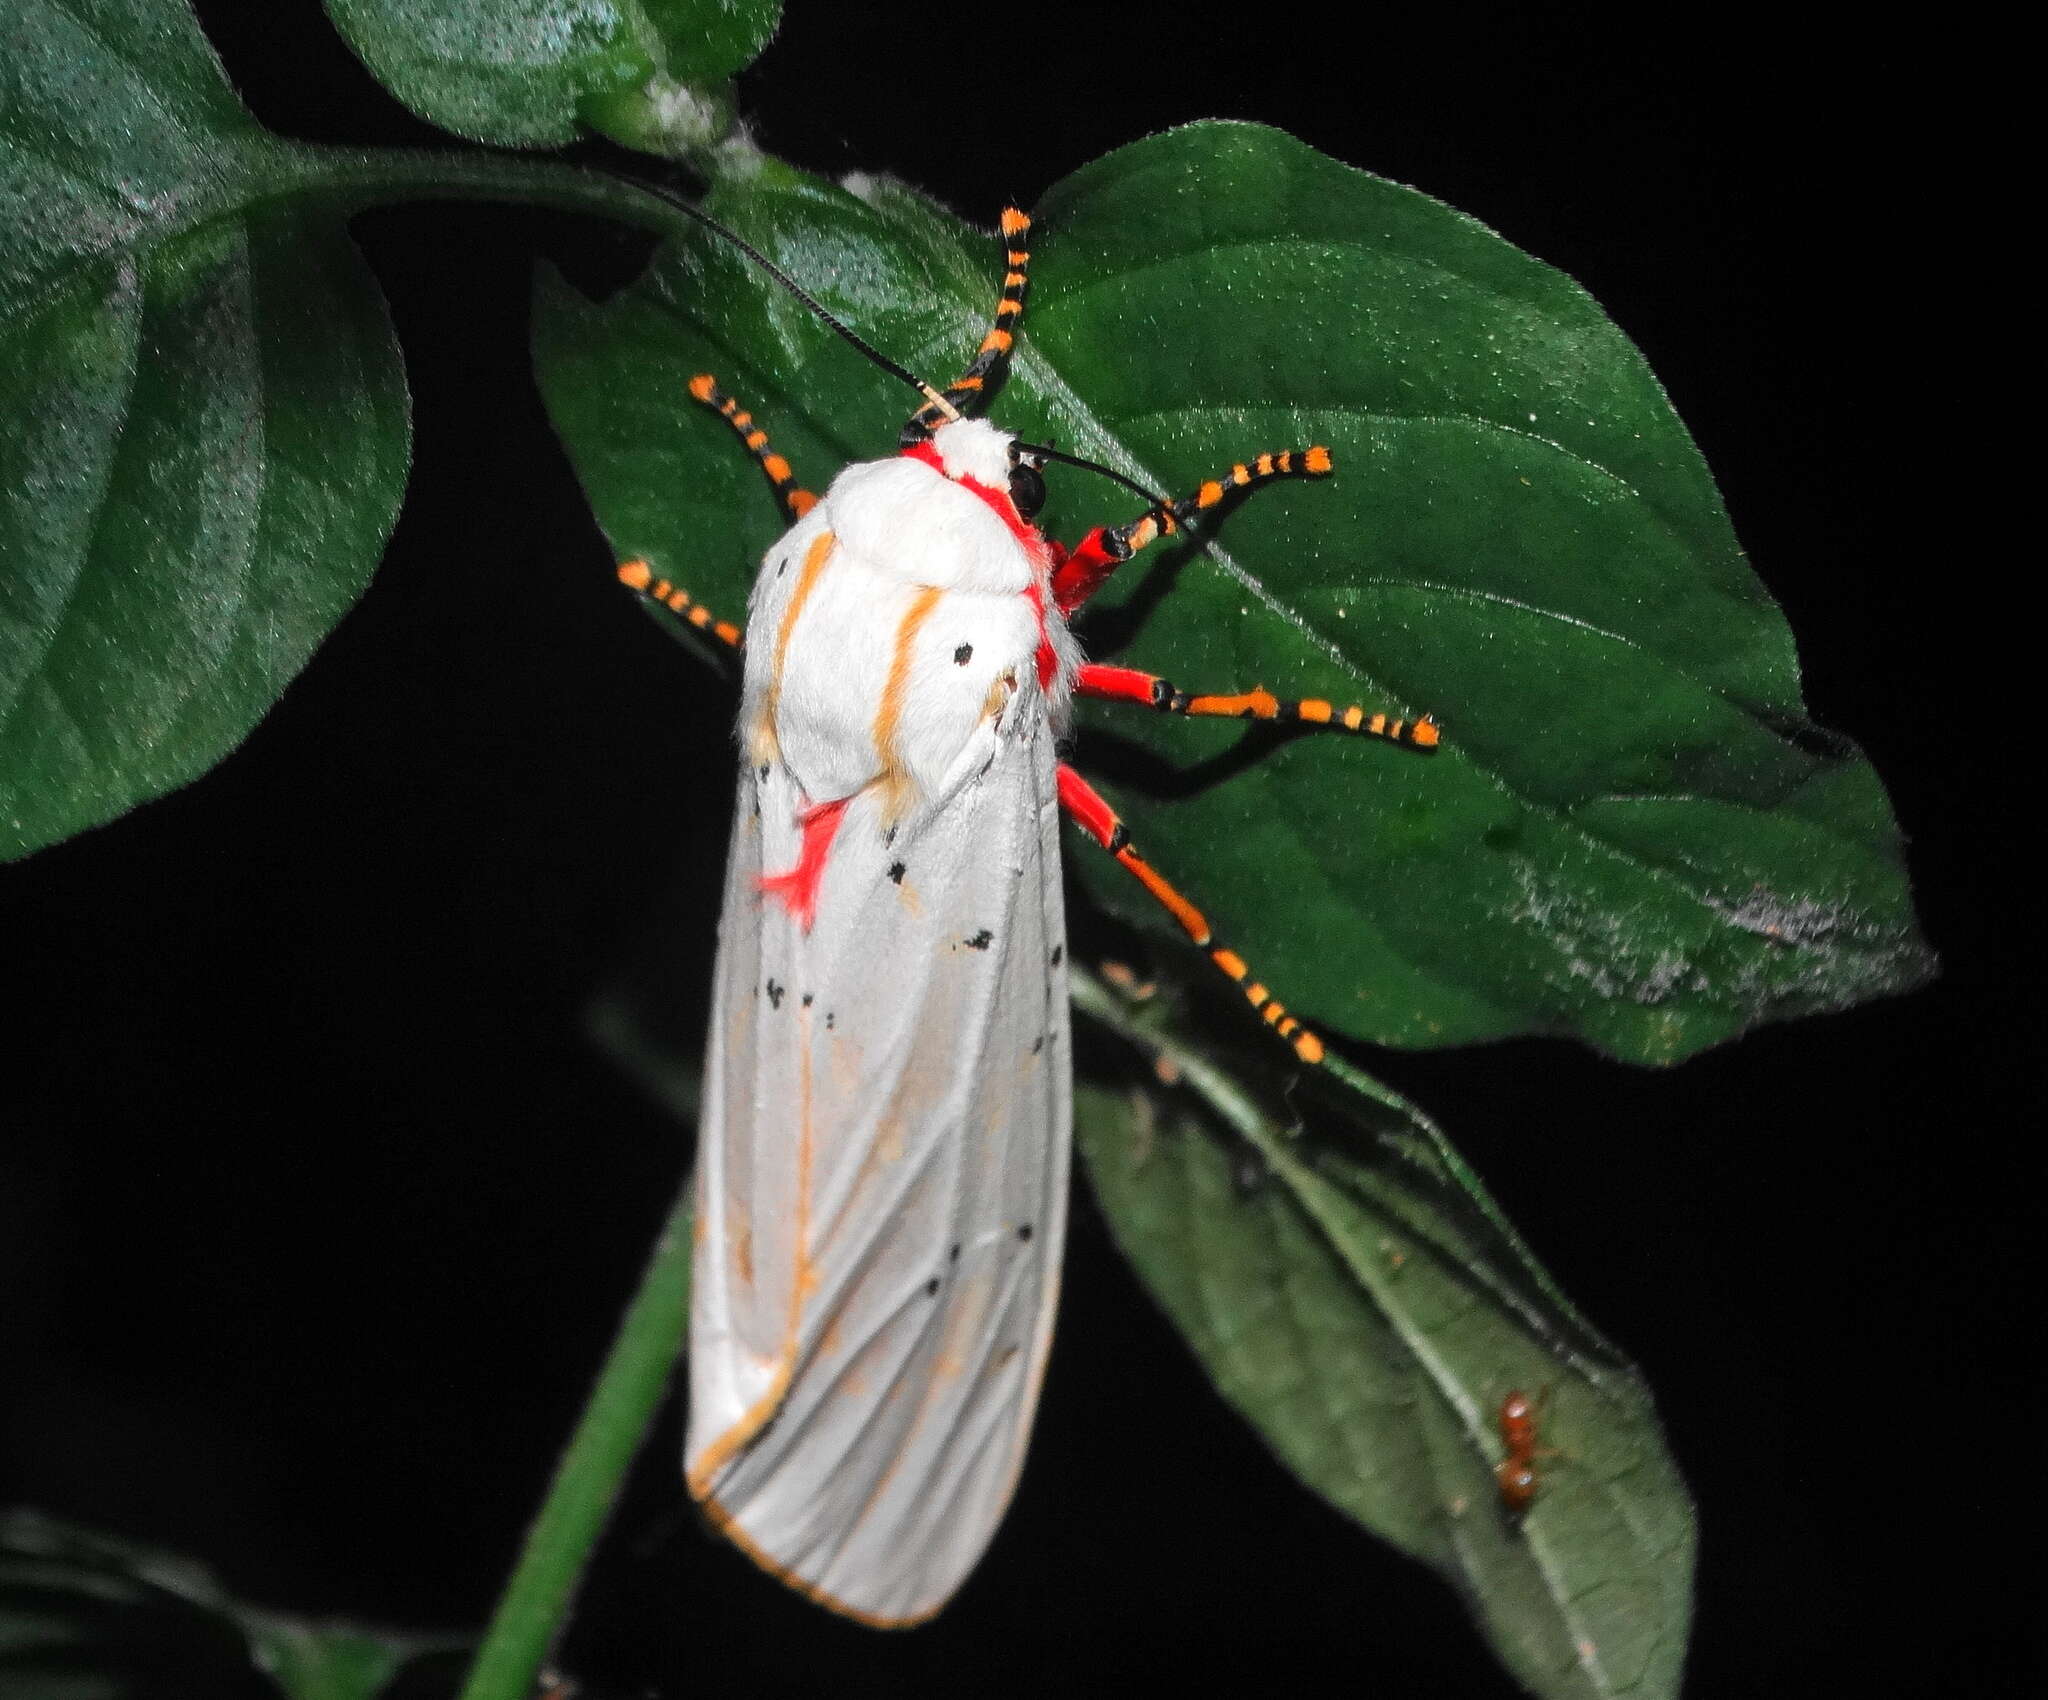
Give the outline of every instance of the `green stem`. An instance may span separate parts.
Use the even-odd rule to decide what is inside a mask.
[[[461,1693],[461,1700],[524,1700],[561,1632],[574,1595],[634,1457],[664,1394],[686,1332],[691,1250],[691,1190],[685,1186],[664,1224],[637,1290],[505,1587]],[[688,217],[658,198],[615,178],[544,159],[453,153],[323,152],[308,175],[312,186],[367,203],[428,199],[510,200],[605,216],[668,234],[693,229]]]
[[[694,221],[660,196],[622,177],[546,157],[470,150],[397,150],[300,147],[284,157],[280,192],[337,191],[362,206],[399,202],[483,200],[539,205],[613,219],[667,235],[695,230]]]
[[[686,1331],[691,1253],[691,1189],[686,1183],[659,1235],[644,1274],[522,1549],[461,1693],[461,1700],[524,1700],[559,1634],[584,1569],[605,1524],[630,1464],[662,1398]]]

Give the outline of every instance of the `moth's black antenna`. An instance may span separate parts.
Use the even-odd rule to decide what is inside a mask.
[[[1164,505],[1164,500],[1142,485],[1111,468],[1090,460],[1065,453],[1049,445],[1041,445],[1018,441],[1012,447],[1018,455],[1043,457],[1092,471],[1108,478],[1145,499],[1148,504]]]
[[[931,405],[948,418],[961,417],[945,395],[880,352],[828,310],[816,298],[750,242],[667,187],[630,177],[620,178],[686,215],[760,266],[778,284],[867,359],[908,386],[922,393]],[[1017,442],[1016,452],[1054,460],[1103,475],[1155,506],[1165,506],[1165,499],[1111,468],[1050,446]]]
[[[958,416],[935,388],[881,353],[829,311],[818,300],[751,243],[679,195],[662,186],[629,177],[623,179],[688,216],[759,265],[774,280],[832,330],[873,363],[943,408],[949,416]]]

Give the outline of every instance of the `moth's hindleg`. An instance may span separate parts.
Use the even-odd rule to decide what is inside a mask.
[[[1081,665],[1075,687],[1077,695],[1146,706],[1162,712],[1193,717],[1225,717],[1321,727],[1389,740],[1412,748],[1431,749],[1439,743],[1439,728],[1430,715],[1408,720],[1353,704],[1341,708],[1326,699],[1279,699],[1261,687],[1238,693],[1192,694],[1180,690],[1165,678],[1133,669],[1096,664]]]
[[[670,581],[656,575],[645,560],[634,558],[621,563],[617,569],[618,581],[651,603],[658,605],[683,623],[715,637],[736,650],[743,645],[742,628],[714,617],[711,611]]]
[[[1067,556],[1053,576],[1054,598],[1063,611],[1070,612],[1082,605],[1124,561],[1159,537],[1179,532],[1190,518],[1218,504],[1233,491],[1253,488],[1283,477],[1325,477],[1334,467],[1327,447],[1312,446],[1307,449],[1265,453],[1234,465],[1225,475],[1204,482],[1194,493],[1182,499],[1156,503],[1136,520],[1115,527],[1097,527]]]
[[[1062,762],[1058,769],[1058,792],[1062,809],[1119,862],[1174,919],[1196,946],[1243,991],[1255,1013],[1285,1041],[1303,1063],[1320,1063],[1326,1053],[1322,1040],[1290,1014],[1252,974],[1243,956],[1217,940],[1205,914],[1131,848],[1126,828],[1111,806],[1070,766]]]
[[[792,522],[803,517],[818,500],[816,494],[798,485],[789,462],[771,448],[767,435],[750,412],[744,411],[728,396],[721,391],[710,373],[693,376],[688,387],[693,398],[723,416],[763,468],[785,513]]]

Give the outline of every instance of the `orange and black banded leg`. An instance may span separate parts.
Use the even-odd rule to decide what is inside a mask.
[[[1354,704],[1340,708],[1326,699],[1281,699],[1260,687],[1241,693],[1190,695],[1162,677],[1132,669],[1096,664],[1081,665],[1075,687],[1078,695],[1147,706],[1161,712],[1194,717],[1225,717],[1324,727],[1384,739],[1413,748],[1432,749],[1439,743],[1439,727],[1429,714],[1409,721]]]
[[[1108,803],[1070,766],[1061,762],[1056,775],[1061,808],[1112,855],[1178,923],[1192,942],[1243,991],[1255,1012],[1307,1064],[1321,1063],[1326,1048],[1318,1036],[1300,1024],[1251,973],[1243,957],[1217,940],[1204,914],[1130,847],[1127,829]]]
[[[789,461],[771,449],[767,435],[749,412],[743,410],[718,388],[713,376],[700,373],[691,379],[688,388],[692,397],[724,417],[759,461],[790,521],[802,518],[818,500],[815,494],[797,484]]]
[[[1027,293],[1030,256],[1026,241],[1031,224],[1028,214],[1014,207],[1006,207],[999,225],[1006,255],[1006,273],[991,327],[967,369],[938,398],[930,401],[911,416],[900,434],[899,446],[908,448],[928,440],[938,425],[969,410],[998,379],[1008,362]]]
[[[742,629],[729,622],[714,618],[711,611],[670,581],[655,574],[647,562],[636,558],[621,563],[616,571],[620,582],[649,601],[662,607],[695,629],[709,634],[736,650],[743,645]]]
[[[1181,531],[1189,519],[1219,504],[1234,491],[1254,488],[1284,477],[1322,477],[1334,470],[1330,452],[1323,446],[1264,454],[1234,466],[1222,477],[1206,481],[1189,497],[1155,504],[1136,520],[1120,526],[1095,528],[1063,559],[1053,574],[1054,600],[1068,614],[1080,607],[1123,562],[1158,538]]]

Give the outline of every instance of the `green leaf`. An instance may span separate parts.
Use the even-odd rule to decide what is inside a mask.
[[[204,1695],[210,1700],[372,1700],[402,1675],[429,1672],[444,1663],[456,1640],[293,1618],[235,1601],[202,1566],[190,1560],[63,1522],[35,1511],[0,1513],[0,1689],[14,1700],[145,1700],[168,1693]]]
[[[326,0],[334,24],[382,83],[421,117],[458,135],[509,146],[554,146],[576,140],[585,123],[645,152],[686,156],[720,139],[732,125],[732,100],[722,81],[747,65],[770,40],[780,20],[781,0]]]
[[[1463,1594],[1504,1665],[1545,1700],[1676,1696],[1689,1624],[1694,1531],[1691,1507],[1638,1372],[1570,1308],[1438,1130],[1412,1106],[1355,1071],[1309,1077],[1322,1087],[1303,1121],[1260,1079],[1263,1067],[1220,1064],[1173,1033],[1169,1011],[1133,1010],[1083,973],[1074,980],[1076,1004],[1163,1059],[1183,1090],[1084,1083],[1077,1096],[1077,1141],[1118,1243],[1223,1393],[1302,1481],[1385,1540],[1444,1574]],[[1520,1520],[1501,1505],[1499,1408],[1512,1389],[1539,1400],[1539,1492]]]
[[[242,740],[364,587],[396,515],[408,456],[407,402],[393,334],[375,285],[343,232],[317,155],[267,137],[237,105],[191,16],[177,0],[19,0],[0,72],[0,857],[18,855],[110,818],[201,773]]]
[[[409,1657],[405,1648],[358,1629],[270,1619],[252,1631],[254,1658],[291,1700],[371,1700],[403,1671]]]
[[[1259,450],[1328,443],[1337,476],[1268,489],[1208,528],[1207,547],[1157,547],[1125,568],[1080,628],[1092,651],[1203,691],[1263,685],[1443,721],[1444,746],[1428,755],[1359,739],[1090,709],[1078,747],[1155,861],[1183,882],[1288,1004],[1359,1037],[1407,1047],[1567,1032],[1632,1061],[1669,1062],[1767,1020],[1834,1008],[1911,985],[1927,972],[1882,786],[1855,747],[1804,719],[1790,632],[1741,555],[1705,466],[1640,356],[1577,286],[1458,213],[1257,126],[1207,122],[1120,149],[1049,191],[1034,235],[1033,295],[998,419],[1177,494]],[[646,280],[599,307],[544,282],[536,343],[544,396],[618,555],[640,555],[724,615],[737,612],[778,518],[756,468],[684,389],[693,371],[713,370],[816,489],[847,460],[886,454],[913,399],[708,236],[666,249]],[[734,161],[709,203],[880,349],[939,383],[965,363],[989,318],[998,274],[997,245],[901,186],[862,178],[834,188],[771,162]],[[1113,485],[1058,468],[1044,523],[1067,540],[1133,506]],[[1114,865],[1084,854],[1079,875],[1099,902],[1145,926],[1173,929]]]

